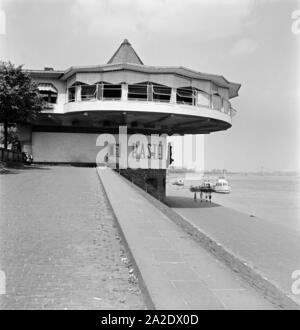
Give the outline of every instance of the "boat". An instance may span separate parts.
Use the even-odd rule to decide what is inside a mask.
[[[184,184],[184,179],[183,178],[179,178],[172,184],[174,185],[183,186]]]
[[[191,192],[197,192],[210,193],[214,192],[214,188],[210,181],[208,179],[204,179],[202,183],[198,186],[191,186],[190,189]]]
[[[218,178],[214,187],[214,191],[217,193],[230,193],[231,191],[231,187],[228,182],[224,177],[219,177],[221,178]]]

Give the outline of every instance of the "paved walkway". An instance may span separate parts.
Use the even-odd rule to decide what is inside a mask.
[[[213,257],[210,253],[202,248],[187,234],[147,200],[127,181],[114,172],[108,169],[98,169],[98,172],[132,254],[134,258],[154,306],[158,309],[274,309],[274,307],[235,273]]]
[[[231,253],[247,263],[253,269],[271,282],[300,306],[300,295],[296,295],[292,293],[291,289],[293,281],[292,277],[292,273],[296,270],[300,269],[300,242],[298,233],[286,227],[255,217],[251,216],[217,204],[198,201],[194,202],[192,194],[175,188],[168,185],[167,194],[167,204],[188,221]]]
[[[126,257],[114,223],[114,218],[94,168],[56,167],[38,169],[16,170],[0,176],[1,193],[0,200],[0,269],[6,273],[6,295],[0,295],[0,309],[144,309],[145,305],[138,287],[125,264],[121,259]]]

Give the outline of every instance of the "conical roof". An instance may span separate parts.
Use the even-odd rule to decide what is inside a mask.
[[[108,64],[121,63],[127,63],[143,65],[143,63],[131,45],[127,39],[124,39],[124,40],[117,50],[108,62]]]

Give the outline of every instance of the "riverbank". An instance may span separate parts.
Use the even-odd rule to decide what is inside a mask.
[[[135,262],[140,284],[152,307],[156,309],[271,309],[281,308],[278,304],[273,304],[267,300],[263,294],[252,287],[236,272],[219,260],[197,242],[176,222],[170,209],[156,199],[115,172],[109,169],[103,169],[97,168],[98,174],[103,185],[117,220],[124,239],[127,243],[127,247]]]
[[[259,285],[262,289],[266,288],[273,292],[272,295],[277,291],[288,297],[297,304],[300,305],[300,297],[292,293],[291,288],[293,281],[291,276],[294,271],[300,268],[300,241],[298,232],[291,224],[297,224],[298,219],[292,216],[288,226],[275,221],[262,219],[251,212],[247,214],[224,206],[216,202],[217,198],[230,200],[231,195],[220,195],[214,194],[212,204],[193,200],[193,194],[189,191],[188,187],[189,182],[185,180],[185,187],[179,187],[168,183],[167,188],[167,198],[166,203],[170,207],[192,226],[206,237],[217,243],[213,252],[218,251],[220,257],[224,259],[224,250],[229,258],[229,263],[235,258],[241,261],[240,265],[247,264],[248,268],[246,271],[252,271],[255,276],[257,275],[262,279],[269,280],[265,284]],[[267,197],[259,189],[258,193],[261,197],[262,205]],[[260,284],[258,278],[254,277],[254,284]],[[272,287],[267,287],[268,282],[272,284]]]
[[[275,224],[289,229],[299,234],[300,240],[300,179],[298,175],[269,175],[247,174],[227,174],[226,178],[231,186],[232,190],[230,194],[212,194],[213,201],[226,207],[231,208],[245,214],[252,215]],[[176,189],[179,194],[188,198],[192,198],[192,194],[188,191],[190,186],[200,184],[200,174],[194,173],[186,174],[172,174],[167,176],[167,191],[171,186],[173,190]],[[185,178],[185,187],[172,187],[171,182],[180,177]],[[213,182],[219,177],[216,175],[205,176]]]

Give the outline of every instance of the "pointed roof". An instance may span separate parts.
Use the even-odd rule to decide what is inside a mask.
[[[131,45],[127,39],[124,39],[124,40],[117,50],[108,62],[107,64],[126,63],[136,64],[143,65],[143,63]]]

